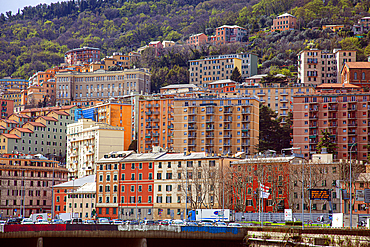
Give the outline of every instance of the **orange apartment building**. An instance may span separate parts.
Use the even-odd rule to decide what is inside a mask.
[[[52,186],[67,181],[68,170],[62,166],[56,161],[39,158],[41,157],[14,155],[3,155],[0,159],[1,166],[0,167],[0,193],[0,206],[1,218],[18,217],[18,216],[29,217],[32,213],[51,212],[52,210]]]
[[[297,22],[297,18],[294,16],[287,13],[280,15],[275,19],[273,21],[273,26],[271,27],[271,31],[282,31],[296,29],[298,28]]]
[[[133,130],[133,122],[135,121],[133,111],[133,105],[129,103],[113,103],[100,103],[85,109],[79,109],[77,112],[78,116],[76,116],[76,119],[87,118],[91,119],[96,122],[105,123],[109,125],[119,127],[123,127],[125,131],[124,140],[124,150],[127,150],[132,141],[135,137]]]
[[[79,63],[86,63],[99,62],[100,60],[100,49],[96,48],[88,47],[84,47],[82,48],[78,48],[70,50],[66,52],[65,53],[65,63],[69,64],[70,65],[75,65]]]
[[[304,50],[298,53],[298,83],[318,85],[324,83],[341,83],[341,73],[343,66],[349,62],[356,62],[356,51],[342,50],[333,50],[333,52],[329,52],[316,49],[311,49],[309,50]]]
[[[0,117],[1,119],[5,119],[6,118],[12,114],[13,114],[14,108],[14,102],[11,100],[0,99],[1,113]]]
[[[154,96],[139,101],[138,126],[137,140],[137,144],[138,152],[143,153],[151,152],[153,146],[159,146],[166,150],[173,150],[173,140],[174,118],[174,112],[173,97],[166,97]]]
[[[225,98],[210,97],[188,98],[178,98],[174,99],[174,135],[173,139],[174,143],[173,148],[174,152],[183,152],[190,151],[211,153],[218,154],[234,154],[238,152],[244,152],[248,154],[252,154],[256,152],[256,147],[258,144],[259,120],[259,100],[255,97],[235,97]]]
[[[349,62],[345,63],[341,72],[342,82],[342,83],[346,84],[348,83],[365,88],[370,88],[370,62]]]
[[[369,135],[370,94],[359,91],[356,86],[342,88],[340,84],[336,87],[332,84],[328,84],[326,89],[321,88],[321,90],[313,94],[297,95],[294,96],[293,135],[293,147],[299,147],[306,158],[317,152],[316,147],[319,141],[322,136],[321,131],[325,130],[329,131],[331,140],[338,147],[334,155],[334,159],[350,159],[350,157],[355,160],[366,160],[370,152],[367,146],[369,143]]]
[[[5,77],[2,79],[0,79],[0,91],[6,92],[7,90],[11,89],[22,90],[27,88],[29,81],[24,79],[14,79],[9,77]]]
[[[200,46],[207,43],[208,41],[208,36],[203,33],[198,33],[200,34],[191,35],[186,41],[187,44],[189,45],[196,46]]]
[[[248,34],[246,33],[248,33],[246,29],[236,25],[232,26],[226,25],[222,25],[224,26],[217,27],[215,31],[215,35],[210,37],[209,38],[209,42],[214,43],[212,44],[220,45],[229,43],[242,42],[242,38]]]

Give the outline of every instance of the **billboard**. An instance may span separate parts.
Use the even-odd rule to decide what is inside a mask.
[[[309,189],[310,199],[311,200],[331,200],[331,194],[330,190],[320,189]]]

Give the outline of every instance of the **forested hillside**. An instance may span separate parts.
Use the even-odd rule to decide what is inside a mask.
[[[262,70],[274,65],[292,65],[299,50],[309,45],[327,49],[351,46],[359,50],[359,56],[362,60],[368,53],[366,48],[369,43],[367,37],[342,40],[351,34],[347,31],[337,34],[327,31],[307,29],[325,24],[345,24],[352,25],[358,18],[368,15],[370,1],[351,1],[347,0],[333,1],[305,0],[298,1],[290,0],[212,0],[208,1],[196,0],[127,1],[119,0],[74,0],[72,1],[24,8],[17,13],[2,13],[0,17],[0,77],[9,76],[27,78],[35,72],[57,65],[63,61],[64,51],[83,46],[91,46],[100,48],[103,56],[118,52],[126,53],[148,43],[153,40],[166,40],[181,41],[190,35],[201,32],[211,35],[215,27],[226,24],[232,25],[236,24],[247,28],[251,33],[244,39],[250,41],[250,45],[219,47],[206,47],[198,51],[180,49],[173,51],[166,51],[161,58],[155,58],[149,51],[144,55],[140,65],[152,67],[156,84],[171,83],[176,81],[184,83],[187,79],[187,59],[192,59],[211,54],[221,54],[226,52],[251,51],[259,55]],[[277,33],[264,32],[263,29],[271,27],[273,18],[285,11],[297,16],[302,31],[288,31]],[[154,85],[155,89],[161,85]]]

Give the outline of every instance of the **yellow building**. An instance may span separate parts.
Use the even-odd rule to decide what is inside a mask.
[[[174,143],[173,148],[175,152],[181,152],[190,151],[211,153],[218,154],[234,154],[238,152],[244,152],[248,154],[252,154],[256,152],[256,148],[258,144],[259,120],[259,100],[255,97],[232,97],[228,98],[206,97],[198,98],[180,98],[174,99]]]
[[[322,28],[323,30],[328,29],[332,30],[334,32],[342,30],[344,27],[344,25],[323,25]]]
[[[184,215],[185,207],[188,211],[200,208],[204,208],[213,209],[222,208],[222,182],[223,167],[227,167],[231,161],[235,161],[239,158],[226,158],[218,156],[213,156],[204,152],[193,152],[188,154],[180,153],[167,153],[153,160],[154,164],[154,197],[153,214],[154,220],[172,219],[181,219]]]
[[[92,175],[96,173],[95,162],[102,158],[104,154],[114,151],[119,151],[123,150],[124,144],[124,128],[120,127],[114,127],[104,123],[97,123],[90,119],[79,119],[77,123],[69,124],[67,127],[67,158],[66,165],[71,175],[77,178],[80,178],[87,175]]]
[[[173,123],[174,119],[173,102],[173,97],[169,98],[165,97],[153,96],[146,99],[141,99],[139,102],[138,134],[137,137],[138,144],[138,152],[146,153],[151,151],[153,146],[159,146],[166,150],[173,150],[173,130],[174,126]]]

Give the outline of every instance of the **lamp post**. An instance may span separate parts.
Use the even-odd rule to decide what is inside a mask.
[[[357,145],[357,143],[353,143],[353,144],[350,149],[350,228],[352,228],[352,154],[351,156],[352,152],[352,148]]]

